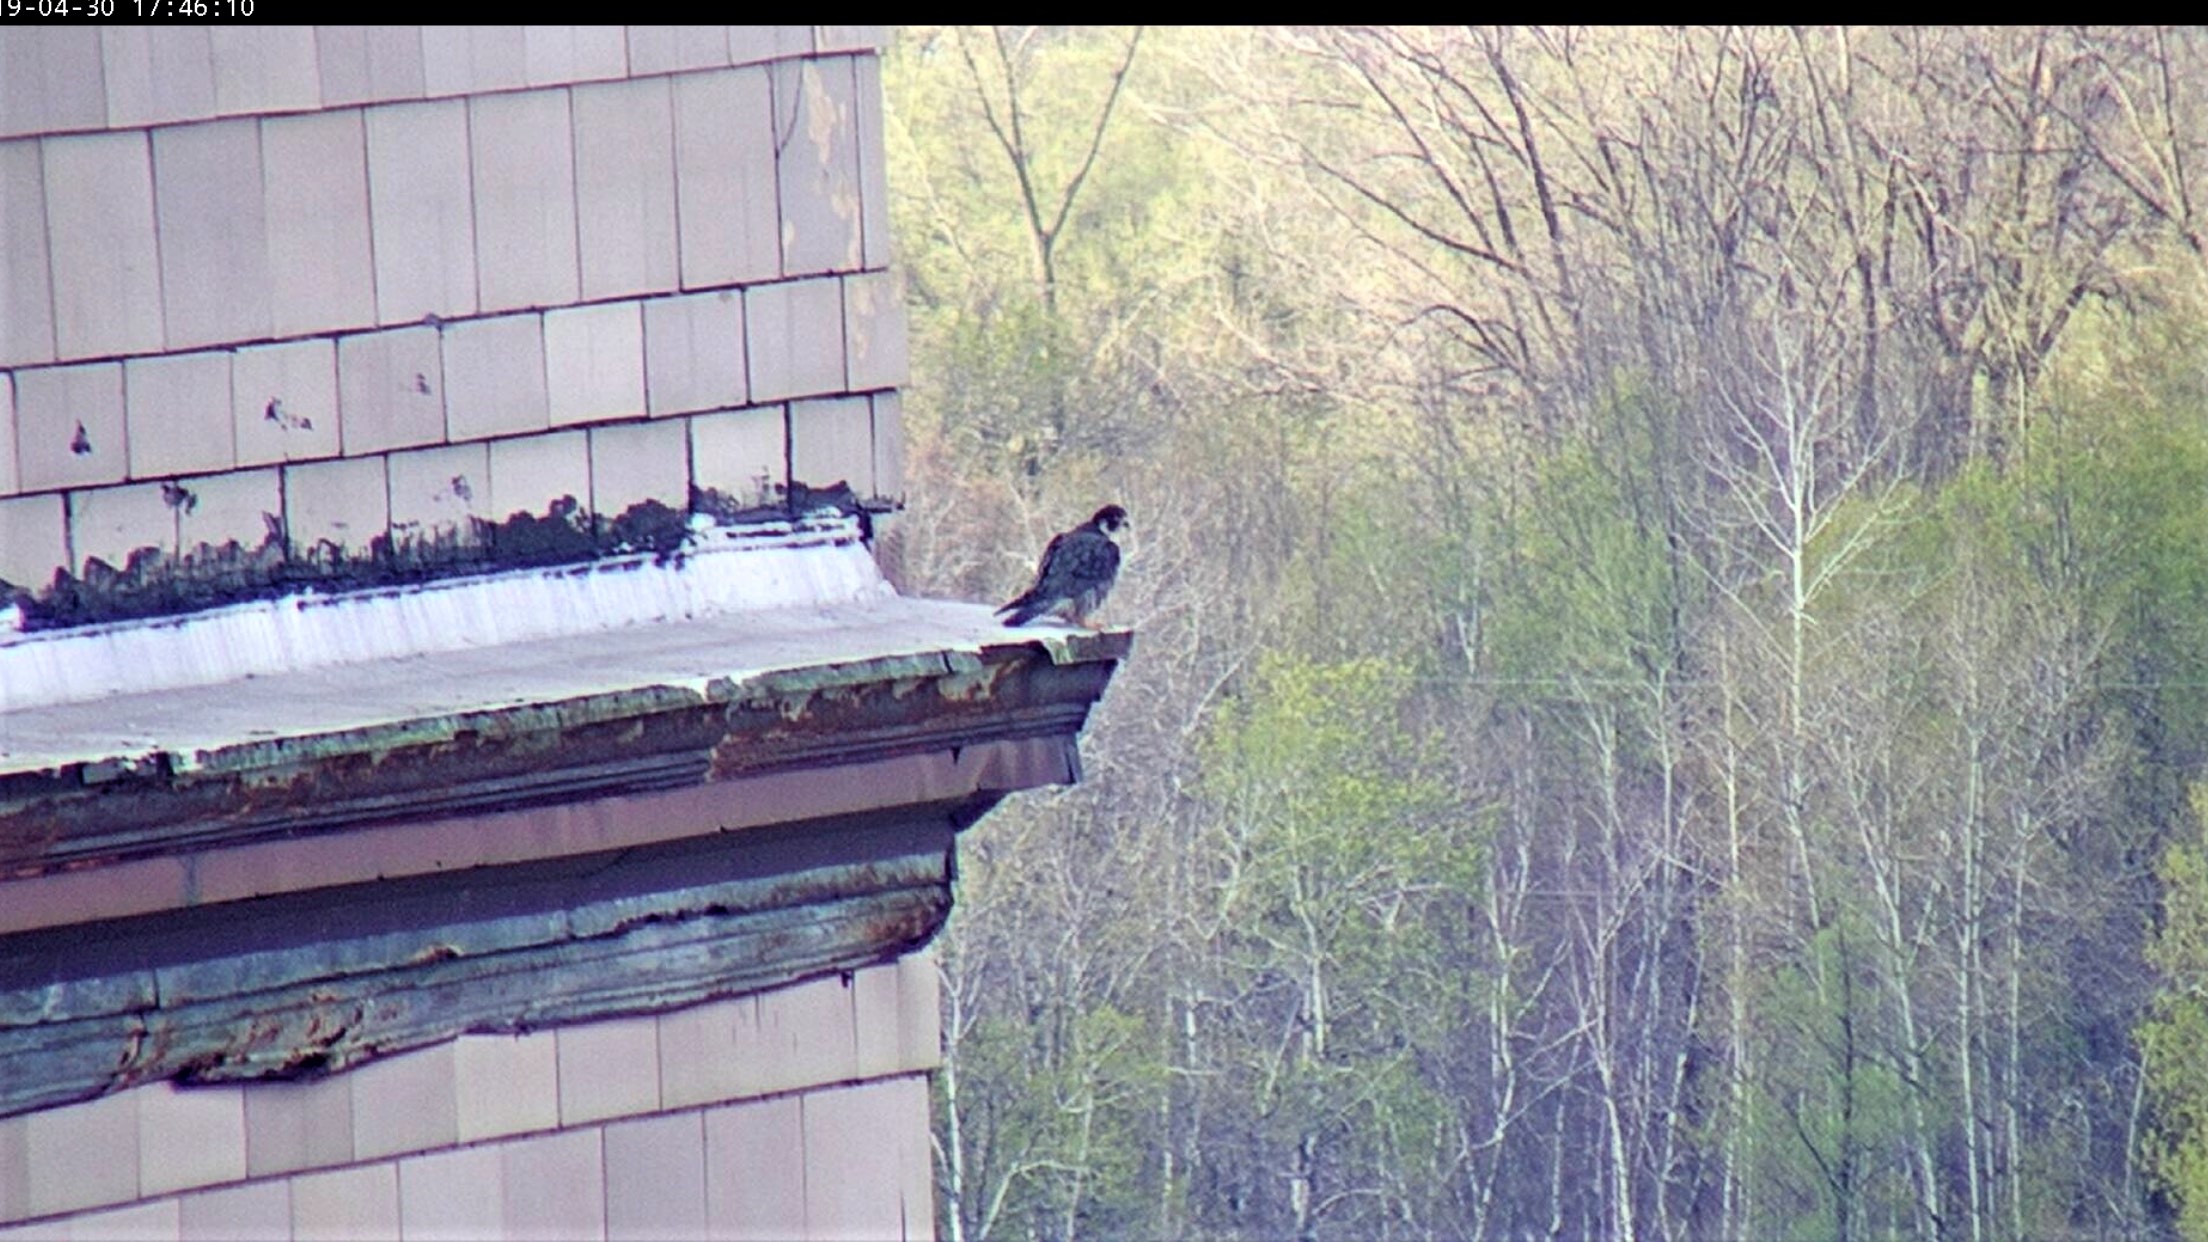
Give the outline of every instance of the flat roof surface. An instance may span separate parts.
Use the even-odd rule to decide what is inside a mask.
[[[297,757],[287,741],[343,737],[346,749],[373,748],[379,735],[420,734],[421,723],[660,689],[706,701],[741,699],[743,685],[766,675],[812,669],[846,669],[845,681],[894,678],[898,660],[914,661],[914,673],[941,672],[945,653],[977,654],[987,647],[1042,644],[1059,664],[1122,655],[1125,635],[1098,634],[1053,624],[1007,629],[985,605],[889,596],[863,602],[763,610],[323,668],[0,712],[0,776],[51,771],[74,764],[111,764],[127,770],[165,755],[172,771],[246,768]]]

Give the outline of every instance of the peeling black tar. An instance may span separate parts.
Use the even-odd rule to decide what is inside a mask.
[[[519,567],[581,562],[598,555],[599,547],[589,516],[572,496],[564,496],[553,502],[543,516],[517,512],[504,522],[490,525],[488,531],[492,558],[501,563]]]
[[[540,515],[517,511],[501,521],[472,518],[466,528],[396,529],[376,537],[365,551],[323,542],[302,545],[290,539],[272,514],[267,536],[257,544],[201,545],[182,557],[154,545],[133,550],[120,568],[98,557],[87,560],[80,575],[58,570],[50,583],[36,590],[0,581],[0,603],[11,601],[22,609],[25,629],[40,630],[169,615],[313,590],[338,591],[384,587],[504,569],[584,563],[600,557],[644,553],[668,556],[682,548],[694,513],[725,525],[835,513],[859,517],[863,538],[872,539],[869,511],[846,484],[822,489],[798,485],[767,504],[742,505],[714,489],[694,489],[686,510],[648,499],[611,516],[590,514],[572,495],[553,500]],[[181,514],[196,507],[198,496],[179,484],[164,486],[164,500]]]
[[[871,505],[860,500],[847,483],[840,481],[826,487],[814,487],[799,482],[788,488],[784,500],[763,504],[745,504],[717,489],[692,487],[691,512],[707,515],[723,525],[786,519],[801,514],[832,512],[858,519],[862,536],[870,545],[873,539],[872,518],[875,513],[889,511],[890,506],[877,502]],[[785,491],[777,484],[777,492]]]

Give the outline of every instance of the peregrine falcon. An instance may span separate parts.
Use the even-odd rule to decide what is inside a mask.
[[[1028,590],[996,611],[1007,626],[1020,626],[1040,616],[1049,615],[1093,628],[1086,616],[1101,606],[1115,581],[1121,552],[1109,536],[1127,524],[1126,510],[1114,503],[1099,509],[1086,523],[1052,537],[1041,559],[1034,584]]]

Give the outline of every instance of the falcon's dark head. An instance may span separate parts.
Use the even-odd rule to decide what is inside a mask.
[[[1128,516],[1125,509],[1117,504],[1109,504],[1098,510],[1087,523],[1108,533],[1115,533],[1128,524]]]

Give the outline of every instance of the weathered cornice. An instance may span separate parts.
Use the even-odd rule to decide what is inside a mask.
[[[891,597],[861,606],[780,610],[602,632],[135,695],[59,704],[0,714],[0,934],[32,925],[9,894],[44,876],[82,880],[88,870],[178,858],[211,875],[236,849],[370,828],[705,785],[765,786],[772,778],[959,752],[984,744],[1060,739],[1072,764],[1071,743],[1132,640],[1126,633],[1005,630],[979,606]],[[175,880],[192,890],[178,904],[283,890],[264,886],[227,894],[205,876]],[[865,809],[842,801],[806,807],[801,799],[751,823]],[[144,913],[143,903],[105,913]]]
[[[980,605],[904,599],[885,592],[823,606],[762,609],[176,687],[149,694],[68,697],[0,714],[0,1065],[0,1117],[168,1077],[208,1081],[324,1072],[461,1034],[660,1010],[886,960],[934,936],[950,908],[954,835],[1010,791],[1077,778],[1076,738],[1132,639],[1127,633],[1004,628]]]
[[[1130,640],[1123,634],[1053,636],[1054,649],[1038,642],[962,646],[708,678],[700,686],[651,682],[572,697],[439,711],[345,728],[230,740],[203,747],[114,747],[32,770],[0,772],[0,874],[12,879],[185,851],[200,851],[376,823],[658,790],[793,770],[825,768],[1008,740],[1075,736]],[[100,705],[77,704],[10,720],[17,730],[36,728],[39,715],[95,715]]]
[[[24,934],[0,940],[0,1117],[168,1078],[209,1082],[324,1073],[466,1032],[506,1031],[627,1013],[654,1012],[886,960],[933,937],[950,909],[951,836],[970,808],[941,805],[754,831],[743,843],[695,838],[654,847],[339,888]]]

